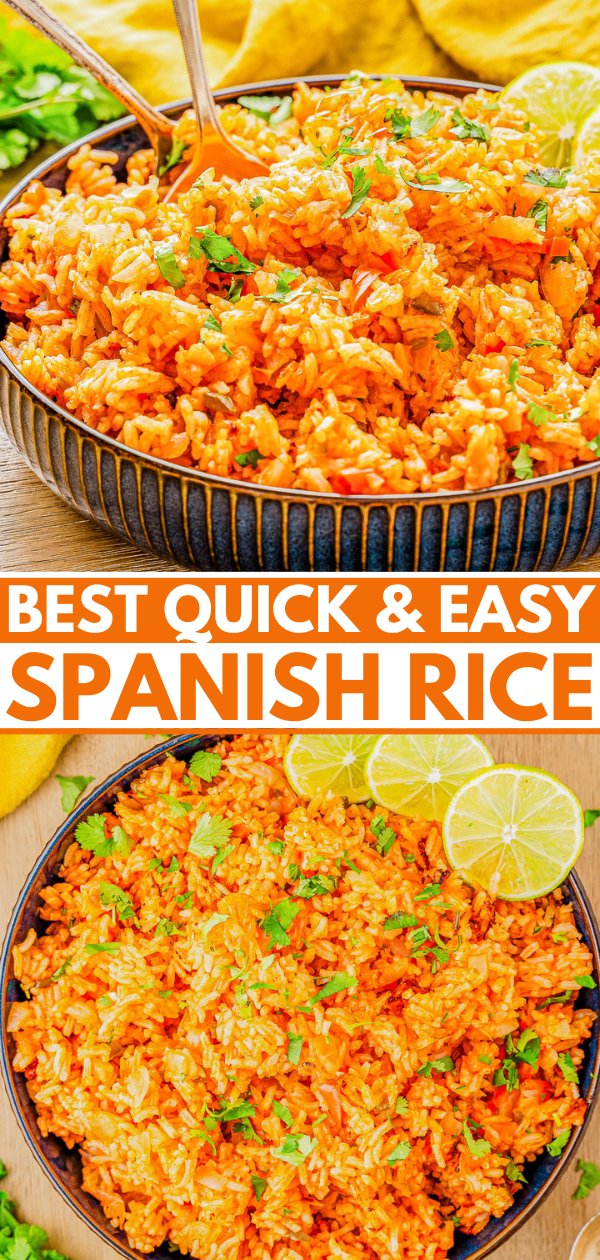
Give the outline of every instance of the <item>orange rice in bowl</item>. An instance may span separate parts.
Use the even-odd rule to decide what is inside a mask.
[[[348,495],[477,490],[568,469],[596,459],[600,419],[600,162],[592,156],[573,173],[541,167],[535,127],[513,106],[481,88],[461,99],[448,92],[408,93],[399,80],[372,81],[356,77],[331,92],[299,84],[290,113],[262,108],[263,117],[230,103],[220,112],[225,129],[270,164],[270,176],[237,184],[205,174],[176,204],[163,205],[144,150],[130,158],[128,185],[118,184],[112,170],[113,155],[84,148],[72,158],[65,194],[36,181],[6,215],[11,257],[0,270],[0,304],[10,321],[3,347],[30,383],[92,427],[138,450],[208,473],[271,487]],[[190,115],[183,115],[176,134],[184,153],[194,141]]]
[[[31,932],[14,951],[14,972],[30,999],[13,1005],[8,1024],[16,1045],[15,1070],[25,1072],[42,1134],[54,1133],[82,1154],[83,1188],[99,1200],[108,1218],[138,1251],[152,1252],[164,1242],[203,1260],[241,1257],[441,1260],[452,1245],[455,1229],[475,1234],[509,1209],[531,1162],[546,1146],[557,1156],[586,1114],[577,1079],[595,1013],[572,1005],[593,964],[560,890],[535,902],[492,903],[486,893],[447,868],[438,826],[326,797],[308,804],[293,793],[282,769],[287,736],[237,737],[185,762],[169,757],[144,772],[104,815],[91,815],[66,853],[58,881],[42,891],[47,932]]]

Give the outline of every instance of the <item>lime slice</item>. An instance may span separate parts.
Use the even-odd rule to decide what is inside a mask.
[[[497,765],[482,772],[461,787],[449,805],[443,823],[443,843],[451,867],[467,870],[491,894],[507,900],[531,899],[548,893],[564,880],[581,851],[584,834],[583,814],[579,801],[565,785],[548,773],[528,767],[509,765]]]
[[[293,736],[287,748],[284,759],[285,772],[294,790],[300,795],[312,797],[331,791],[352,803],[363,801],[369,798],[370,792],[364,777],[365,762],[378,736],[334,734],[321,735],[298,734]]]
[[[577,135],[572,160],[575,167],[579,166],[587,158],[593,155],[600,159],[600,106],[598,106],[586,120]]]
[[[493,759],[482,741],[473,735],[462,734],[454,735],[395,735],[389,734],[378,739],[366,765],[365,774],[371,794],[378,803],[397,813],[408,815],[419,815],[429,820],[442,819],[449,801],[463,783],[484,768],[493,764]]]
[[[565,167],[572,163],[573,142],[584,122],[600,103],[600,69],[582,62],[572,61],[556,61],[533,67],[514,79],[501,93],[502,98],[526,112],[528,119],[537,127],[540,138],[540,159],[545,166]]]

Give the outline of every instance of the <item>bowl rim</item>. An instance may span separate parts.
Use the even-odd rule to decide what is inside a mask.
[[[319,491],[262,485],[182,466],[150,453],[136,451],[108,434],[102,434],[69,412],[29,382],[0,345],[0,365],[26,395],[85,438],[141,466],[148,466],[182,480],[238,494],[245,493],[258,498],[309,504],[327,504],[335,506],[385,505],[389,508],[432,504],[445,505],[522,495],[537,489],[550,493],[552,487],[578,480],[598,471],[600,458],[575,467],[526,480],[474,490],[415,491],[405,495],[394,493],[343,495],[328,491]],[[139,125],[132,115],[114,120],[63,147],[45,159],[10,189],[0,201],[0,233],[4,232],[4,216],[33,180],[42,180],[61,165],[85,143],[100,143]],[[293,78],[284,78],[217,89],[212,93],[217,101],[229,102],[243,94],[260,94],[266,91],[285,90],[290,92],[299,80],[314,86],[339,86],[347,75],[310,75]],[[493,92],[501,92],[501,86],[470,80],[405,75],[399,77],[408,90],[457,92],[464,96],[481,88]],[[191,97],[184,97],[160,107],[166,114],[175,115],[192,106]],[[390,76],[374,74],[368,78],[378,81]]]
[[[101,1224],[72,1194],[65,1183],[59,1178],[40,1144],[41,1133],[36,1143],[15,1088],[15,1074],[10,1059],[6,1022],[12,950],[22,914],[28,904],[35,882],[46,864],[60,848],[71,843],[75,827],[84,816],[96,809],[108,808],[118,790],[128,787],[141,771],[163,761],[168,752],[186,759],[199,748],[209,748],[221,740],[234,738],[226,732],[207,734],[179,734],[139,754],[108,775],[61,823],[38,856],[21,890],[7,926],[0,957],[0,1069],[12,1111],[30,1150],[55,1189],[85,1224],[128,1260],[138,1260],[141,1253],[130,1247],[122,1230],[116,1230],[108,1220]],[[571,1130],[571,1138],[547,1176],[531,1199],[513,1219],[479,1247],[475,1245],[466,1253],[466,1260],[481,1260],[505,1242],[523,1226],[546,1200],[572,1161],[590,1123],[600,1089],[600,1031],[596,1025],[594,1054],[586,1070],[587,1085],[581,1091],[588,1105],[582,1126]],[[563,882],[583,919],[593,957],[594,972],[600,981],[600,928],[586,892],[577,873],[573,869]],[[162,1247],[149,1254],[149,1260],[162,1260],[170,1254]],[[448,1260],[453,1260],[456,1242],[448,1254]],[[596,987],[596,1003],[600,995]]]

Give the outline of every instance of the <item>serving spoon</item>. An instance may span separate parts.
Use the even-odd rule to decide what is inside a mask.
[[[188,189],[202,171],[213,165],[218,178],[225,174],[237,180],[270,173],[269,168],[259,160],[238,147],[221,127],[212,96],[205,65],[195,0],[177,0],[176,14],[193,91],[194,105],[198,125],[199,141],[194,147],[192,159],[175,182],[169,186],[164,201],[170,201]],[[6,0],[9,7],[71,56],[76,63],[84,68],[133,114],[147,135],[155,155],[154,169],[156,174],[164,173],[172,151],[175,125],[173,121],[146,101],[143,96],[91,47],[38,0]]]
[[[270,169],[263,161],[238,146],[222,127],[214,103],[205,62],[196,0],[172,0],[183,48],[190,81],[200,142],[189,165],[179,176],[170,188],[165,200],[170,200],[187,190],[202,171],[214,167],[216,179],[227,176],[235,180],[270,175]]]

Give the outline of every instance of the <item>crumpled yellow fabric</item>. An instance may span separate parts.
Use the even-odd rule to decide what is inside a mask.
[[[12,811],[28,796],[38,788],[51,772],[62,749],[71,737],[70,733],[53,734],[36,732],[32,733],[20,733],[0,734],[0,818]]]
[[[368,71],[474,78],[503,84],[527,67],[544,60],[574,58],[600,65],[600,0],[503,0],[502,4],[484,3],[479,0],[416,0],[416,7],[406,0],[290,0],[198,0],[210,76],[215,87],[310,74],[344,72],[357,68]],[[153,103],[175,99],[189,92],[171,0],[47,0],[51,8],[119,69]]]

